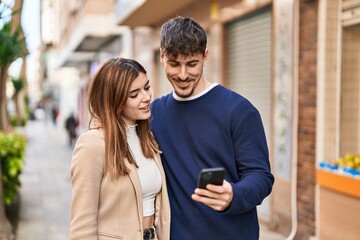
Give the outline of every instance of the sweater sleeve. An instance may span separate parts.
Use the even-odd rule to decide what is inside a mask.
[[[71,166],[72,195],[71,208],[71,215],[70,238],[72,240],[97,240],[98,238],[97,221],[100,189],[103,173],[103,150],[100,145],[99,138],[89,133],[85,133],[79,137],[74,149]]]
[[[233,214],[244,213],[254,208],[262,203],[263,199],[267,197],[271,192],[274,181],[274,177],[271,173],[269,159],[268,149],[264,130],[260,115],[257,110],[252,110],[240,121],[236,125],[232,134],[235,152],[237,171],[239,178],[238,182],[231,183],[233,190],[233,199],[231,205],[225,212],[226,213]]]

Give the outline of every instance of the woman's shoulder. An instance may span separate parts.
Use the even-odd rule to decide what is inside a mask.
[[[76,143],[75,148],[78,146],[86,146],[87,149],[95,148],[102,146],[104,142],[103,131],[99,129],[92,129],[82,133],[78,138]]]
[[[94,164],[102,167],[102,156],[104,156],[104,142],[103,138],[102,131],[97,130],[89,130],[81,134],[77,140],[73,151],[73,155],[72,159],[73,161],[73,165],[86,165],[89,161],[93,161],[93,163],[98,162],[100,164]]]
[[[81,134],[80,133],[79,139],[95,140],[100,139],[104,139],[103,132],[101,129],[91,129],[86,131]]]

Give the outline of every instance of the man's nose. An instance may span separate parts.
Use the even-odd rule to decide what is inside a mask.
[[[178,77],[182,80],[184,80],[188,78],[188,74],[187,70],[185,66],[182,66],[180,69],[180,71]]]

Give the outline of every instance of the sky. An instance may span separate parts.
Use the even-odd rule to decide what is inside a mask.
[[[41,41],[40,38],[40,0],[24,0],[23,6],[22,17],[22,25],[26,38],[27,47],[29,51],[29,55],[27,57],[27,81],[30,83],[34,81],[34,76],[35,62],[34,53],[37,47],[40,46]],[[9,73],[11,76],[18,77],[22,62],[20,58],[10,66]],[[8,0],[4,2],[9,2]]]
[[[40,37],[40,0],[24,0],[23,10],[22,15],[22,26],[25,33],[27,44],[28,49],[30,54],[27,57],[27,76],[28,82],[32,82],[34,79],[34,67],[35,69],[34,63],[35,59],[34,58],[34,52],[38,46],[39,47],[41,42]]]

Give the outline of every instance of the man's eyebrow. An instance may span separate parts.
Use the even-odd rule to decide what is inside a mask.
[[[198,59],[193,59],[195,60],[190,60],[188,63],[200,62],[199,61]]]
[[[198,59],[195,59],[191,60],[185,63],[195,63],[196,61],[196,63],[200,61]],[[180,62],[174,59],[170,59],[167,61],[174,63],[178,63]]]
[[[138,91],[141,89],[139,88],[135,89],[132,90],[128,92],[130,93],[133,93]],[[149,80],[148,79],[144,86],[147,86],[149,84]]]

